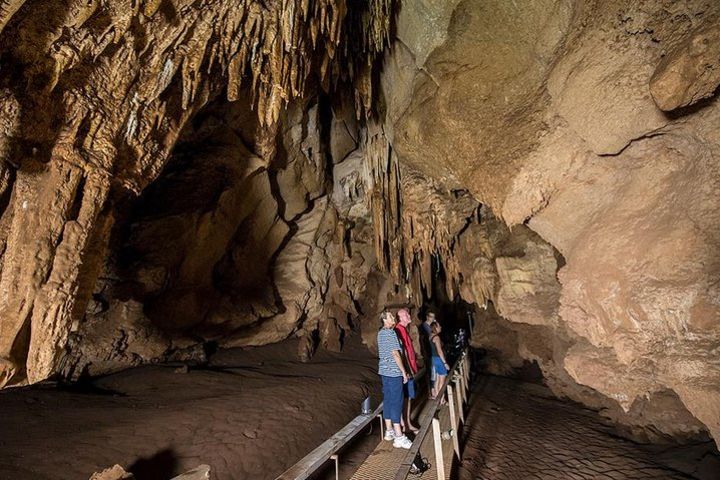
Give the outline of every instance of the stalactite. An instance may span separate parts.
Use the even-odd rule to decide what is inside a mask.
[[[433,258],[439,259],[445,271],[445,288],[449,298],[454,298],[458,287],[462,284],[460,260],[455,249],[458,237],[466,225],[468,218],[476,218],[475,212],[480,205],[467,194],[456,198],[448,191],[406,166],[400,164],[380,126],[370,120],[366,133],[365,144],[366,154],[365,159],[366,177],[369,207],[373,213],[377,257],[381,266],[391,275],[397,285],[405,285],[415,297],[415,301],[422,301],[421,292],[430,297],[433,283]]]
[[[390,20],[380,16],[393,11],[395,0],[372,0],[352,3],[347,0],[281,0],[270,2],[251,0],[206,1],[184,0],[69,0],[61,2],[0,1],[0,81],[22,105],[22,136],[39,145],[48,165],[41,176],[21,165],[16,182],[40,199],[28,207],[26,199],[13,199],[8,246],[0,279],[0,330],[9,332],[7,342],[0,344],[0,383],[42,380],[57,370],[73,319],[71,312],[84,310],[75,305],[79,271],[89,242],[100,242],[92,237],[105,201],[120,192],[137,194],[159,176],[185,124],[209,99],[224,95],[231,100],[250,97],[258,119],[258,152],[266,163],[272,159],[281,110],[294,98],[317,94],[318,84],[329,90],[355,88],[359,113],[370,116],[370,68],[389,40]],[[70,184],[58,180],[65,171],[88,181],[83,222],[46,214],[52,207],[66,211],[73,201]],[[2,159],[11,164],[37,161],[26,157]],[[14,342],[30,324],[29,349],[26,340]],[[52,289],[60,284],[63,295]]]
[[[254,0],[219,2],[211,6],[201,6],[187,0],[176,0],[171,3],[186,28],[176,28],[158,13],[160,2],[93,2],[73,2],[60,26],[67,30],[52,46],[50,55],[54,63],[50,89],[54,88],[63,73],[84,62],[89,62],[101,56],[110,45],[138,39],[131,29],[134,24],[141,25],[145,32],[156,32],[162,75],[156,75],[159,69],[152,69],[155,80],[145,76],[139,83],[157,95],[169,84],[168,73],[180,73],[183,87],[182,106],[187,110],[204,75],[224,77],[228,99],[236,101],[248,74],[261,125],[270,125],[277,121],[280,110],[290,100],[303,94],[308,78],[316,71],[322,83],[332,87],[340,80],[355,84],[358,114],[369,114],[372,95],[370,78],[371,66],[375,58],[389,43],[390,18],[395,0],[374,0],[349,8],[347,0],[285,0],[269,8]],[[0,31],[22,5],[21,1],[6,1],[0,5]],[[89,19],[100,14],[110,20],[102,31],[87,25]],[[41,56],[45,53],[41,50],[31,55]],[[212,69],[217,65],[221,68],[220,73]]]
[[[25,2],[25,0],[3,0],[0,4],[0,32],[5,27],[12,17],[19,9]]]

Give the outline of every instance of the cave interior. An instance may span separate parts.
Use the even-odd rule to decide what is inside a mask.
[[[335,375],[320,368],[355,369],[360,392],[342,382],[343,402],[379,388],[373,374],[379,313],[408,307],[417,327],[428,311],[437,312],[446,345],[464,328],[476,360],[474,374],[542,385],[557,400],[596,412],[618,437],[641,445],[675,447],[686,464],[670,463],[689,478],[720,478],[720,217],[720,3],[712,1],[530,0],[525,2],[450,0],[287,0],[269,3],[252,0],[0,0],[0,402],[13,418],[0,435],[0,470],[15,478],[85,478],[111,461],[98,453],[67,475],[29,468],[15,451],[32,456],[43,447],[13,431],[54,413],[22,409],[57,399],[58,419],[47,426],[54,433],[78,428],[60,410],[76,401],[61,395],[136,397],[153,403],[153,381],[173,392],[172,377],[143,373],[162,366],[209,375],[185,383],[218,395],[258,395],[267,385],[246,372],[251,387],[225,391],[211,375],[283,364],[288,376]],[[165,441],[154,436],[144,451],[128,441],[114,453],[140,479],[176,472],[202,457],[202,450],[153,474],[135,461]],[[313,443],[332,434],[355,406],[327,407],[334,417],[304,440]],[[220,466],[218,479],[236,467],[254,479],[274,477],[258,464]],[[304,451],[273,439],[287,453],[277,468],[290,464]],[[80,402],[99,419],[105,410],[84,398]],[[246,438],[255,441],[264,427],[242,427]],[[57,445],[74,441],[58,433]]]

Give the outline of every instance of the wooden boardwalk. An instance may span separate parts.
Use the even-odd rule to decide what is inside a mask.
[[[467,399],[470,365],[466,349],[447,375],[448,380],[440,389],[440,394],[448,403],[441,405],[440,398],[429,400],[424,406],[418,418],[420,429],[409,450],[393,448],[392,442],[383,440],[349,479],[351,480],[406,480],[417,452],[430,464],[430,469],[423,473],[423,478],[433,480],[446,480],[450,478],[454,459],[460,457],[460,447],[458,438],[460,425],[465,423],[464,410]],[[360,415],[346,426],[281,475],[275,480],[307,480],[328,460],[334,460],[336,479],[339,478],[338,464],[339,460],[338,451],[376,418],[383,424],[380,414],[382,410],[382,404],[372,414]]]
[[[351,480],[395,480],[398,469],[405,457],[407,450],[394,448],[391,441],[382,441],[359,468],[351,478]],[[422,475],[422,480],[438,480],[435,459],[433,434],[431,431],[425,438],[420,447],[420,454],[430,462],[431,468]],[[453,442],[451,438],[441,440],[446,474],[444,480],[449,479],[453,458]],[[441,432],[446,432],[452,428],[450,419],[449,408],[447,404],[438,411]]]

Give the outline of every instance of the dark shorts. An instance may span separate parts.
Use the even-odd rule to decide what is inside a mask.
[[[403,385],[404,396],[409,399],[413,399],[416,398],[416,393],[414,379],[410,378],[407,383]]]
[[[436,374],[439,375],[447,375],[448,371],[445,367],[445,366],[440,357],[432,357],[433,366],[434,366]]]

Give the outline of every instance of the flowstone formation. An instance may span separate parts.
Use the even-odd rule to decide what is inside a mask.
[[[534,362],[553,392],[601,410],[637,439],[650,440],[720,438],[720,201],[719,73],[720,4],[707,0],[642,2],[563,0],[504,1],[436,0],[347,2],[342,0],[224,1],[26,1],[0,3],[0,208],[0,387],[40,381],[53,375],[76,379],[158,360],[202,359],[208,348],[261,345],[299,336],[299,356],[307,360],[318,347],[339,350],[347,333],[359,330],[367,346],[374,348],[377,312],[390,302],[421,305],[433,296],[472,306],[475,317],[474,345],[485,350],[488,370],[505,375]]]
[[[720,264],[716,253],[720,242],[720,182],[718,121],[720,117],[717,41],[720,5],[707,1],[638,3],[555,0],[524,2],[426,1],[400,11],[396,39],[384,63],[382,86],[387,114],[383,132],[397,162],[442,185],[447,192],[466,191],[488,211],[485,233],[476,241],[473,226],[450,233],[451,256],[442,260],[462,267],[450,276],[461,279],[460,292],[464,300],[480,306],[474,341],[493,355],[493,368],[500,372],[529,360],[537,363],[555,393],[589,404],[628,426],[634,436],[647,438],[720,436]],[[460,207],[458,219],[468,214]]]

